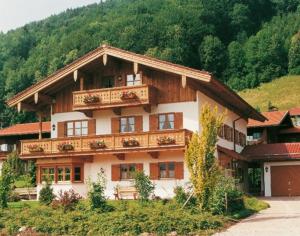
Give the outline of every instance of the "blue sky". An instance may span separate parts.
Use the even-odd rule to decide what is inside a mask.
[[[9,30],[22,26],[30,22],[40,20],[52,15],[59,13],[69,8],[75,8],[80,6],[84,6],[96,2],[100,2],[100,0],[0,0],[0,31],[5,32]]]

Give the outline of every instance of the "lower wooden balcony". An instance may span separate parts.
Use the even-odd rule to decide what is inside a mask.
[[[139,152],[146,152],[155,157],[160,151],[173,150],[183,150],[188,142],[191,133],[192,132],[184,129],[178,130],[158,131],[152,132],[130,133],[106,135],[101,135],[82,137],[73,137],[54,139],[30,140],[25,140],[21,141],[21,156],[23,159],[32,158],[58,157],[65,156],[63,157],[82,156],[91,156],[105,154],[112,154],[118,157],[126,153]]]
[[[117,108],[129,107],[134,106],[148,106],[155,103],[155,95],[154,88],[150,86],[146,85],[140,85],[138,86],[128,86],[111,88],[103,89],[95,89],[91,90],[77,91],[73,92],[73,110],[79,111],[92,110],[104,109]]]

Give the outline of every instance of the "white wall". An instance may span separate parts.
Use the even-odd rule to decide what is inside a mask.
[[[291,162],[285,161],[287,162],[266,162],[265,161],[263,170],[264,172],[264,193],[266,197],[268,197],[272,196],[271,187],[271,167],[274,166],[279,166],[296,165],[300,165],[300,161]],[[268,172],[266,172],[266,167],[268,168]]]
[[[221,113],[225,111],[226,111],[226,120],[223,122],[231,127],[233,127],[233,122],[234,120],[239,118],[239,115],[238,115],[227,109],[202,93],[198,91],[197,94],[197,99],[199,102],[199,114],[201,111],[201,109],[203,105],[207,103],[212,106],[213,109],[216,105],[218,107],[218,111]],[[247,133],[247,120],[243,119],[239,119],[239,120],[235,122],[236,127],[235,128],[246,135]],[[234,146],[233,142],[228,141],[220,137],[217,144],[221,146],[232,150],[234,149],[233,144]],[[243,149],[243,147],[236,144],[236,151],[240,153]],[[200,128],[200,133],[201,131],[201,126]]]

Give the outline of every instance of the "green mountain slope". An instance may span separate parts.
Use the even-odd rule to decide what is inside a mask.
[[[300,76],[287,76],[274,80],[272,82],[263,84],[255,89],[248,89],[241,92],[238,94],[242,97],[254,107],[256,108],[260,108],[261,111],[267,111],[269,102],[273,105],[277,107],[281,110],[287,110],[293,107],[300,107]]]
[[[34,120],[34,115],[26,113],[18,114],[5,106],[5,99],[19,92],[81,56],[104,42],[117,47],[195,68],[207,70],[236,90],[256,87],[262,82],[267,82],[283,75],[300,73],[300,6],[300,0],[253,0],[249,1],[233,0],[107,0],[102,3],[67,11],[44,20],[32,23],[4,34],[0,32],[0,120],[6,125],[13,123]]]

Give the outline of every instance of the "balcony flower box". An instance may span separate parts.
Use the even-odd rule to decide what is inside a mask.
[[[91,104],[98,103],[100,100],[98,96],[94,95],[85,95],[83,100],[85,104]]]
[[[157,141],[158,145],[171,145],[176,143],[176,140],[175,139],[171,137],[164,136],[162,137],[157,138]]]
[[[61,143],[57,145],[58,150],[61,152],[69,151],[73,151],[74,150],[74,146],[72,144],[68,143]]]
[[[124,91],[123,93],[122,91],[121,99],[124,100],[134,100],[138,98],[138,97],[136,93],[131,91]]]
[[[128,138],[130,139],[122,139],[123,148],[124,147],[136,147],[140,145],[137,139],[133,138]]]
[[[98,149],[102,149],[106,148],[106,144],[105,144],[104,140],[97,140],[99,141],[93,140],[95,141],[92,141],[89,143],[90,149],[94,149],[92,150]]]
[[[34,153],[43,152],[44,150],[42,147],[36,144],[32,144],[34,145],[28,145],[27,147],[29,151],[29,152]]]

